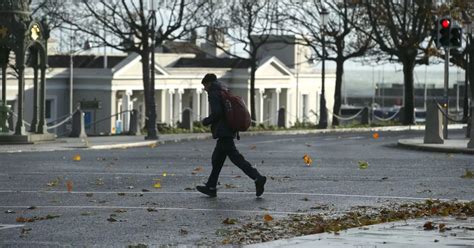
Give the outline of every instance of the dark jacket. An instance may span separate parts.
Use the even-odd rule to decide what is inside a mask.
[[[224,107],[221,94],[221,90],[227,90],[221,84],[216,81],[212,83],[209,89],[208,94],[208,98],[210,109],[210,115],[202,120],[202,124],[206,126],[211,125],[211,129],[213,138],[215,139],[227,137],[236,138],[236,132],[229,128],[226,122],[225,118]]]

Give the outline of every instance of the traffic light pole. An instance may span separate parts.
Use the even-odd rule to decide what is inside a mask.
[[[449,46],[445,48],[445,62],[444,81],[444,102],[443,107],[445,111],[444,118],[444,126],[443,133],[444,139],[448,139],[448,113],[449,99],[448,95],[449,83],[449,61],[450,51]]]

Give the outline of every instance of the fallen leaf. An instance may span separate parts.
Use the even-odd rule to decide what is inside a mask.
[[[367,161],[358,161],[359,169],[367,169],[369,165]]]
[[[16,220],[16,222],[23,223],[30,222],[34,222],[35,220],[31,218],[21,217],[17,217]]]
[[[85,212],[81,213],[81,216],[91,216],[92,214],[92,212]]]
[[[128,211],[124,209],[123,209],[118,209],[113,212],[118,213],[124,213]]]
[[[156,180],[154,186],[152,187],[157,188],[161,188],[161,184],[160,180]]]
[[[93,195],[93,193],[86,193],[86,197],[92,197]]]
[[[268,222],[273,220],[274,218],[269,214],[265,214],[264,217],[263,216],[265,222]]]
[[[147,211],[150,212],[158,212],[158,210],[154,208],[147,208]]]
[[[310,156],[306,154],[304,154],[303,158],[306,165],[309,166],[312,164],[312,160]]]
[[[312,145],[308,143],[306,143],[304,144],[308,147],[311,147]]]
[[[468,179],[473,179],[474,177],[474,173],[468,169],[465,169],[465,174],[461,176],[461,178]]]
[[[155,143],[153,143],[149,145],[150,148],[154,148],[158,145]]]
[[[229,189],[232,188],[236,188],[238,187],[232,184],[225,184],[225,186],[224,184],[225,188]]]
[[[255,150],[256,149],[256,145],[251,145],[250,148],[251,150]]]
[[[71,192],[73,188],[73,182],[70,180],[69,179],[66,183],[68,193],[69,192]]]
[[[106,220],[110,222],[117,222],[117,219],[113,218],[114,217],[110,217]]]
[[[149,192],[151,190],[146,189],[142,189],[142,192]]]
[[[203,167],[199,166],[200,167],[196,167],[192,172],[193,176],[194,175],[198,173],[203,171]]]
[[[235,175],[237,176],[233,176],[233,178],[241,178],[241,176],[239,175]]]
[[[188,231],[184,229],[180,229],[180,234],[183,235],[187,235],[188,233]]]
[[[163,172],[162,176],[165,177],[167,176],[167,173],[165,172]]]
[[[192,188],[188,187],[183,190],[188,190],[189,191],[194,189]]]
[[[73,156],[73,161],[78,161],[76,162],[81,161],[81,156],[78,154],[77,154]]]
[[[34,206],[31,206],[26,209],[33,210],[37,208],[38,207]]]
[[[306,198],[300,199],[303,201],[309,201],[309,199],[305,197]]]
[[[426,230],[433,230],[435,228],[432,222],[430,221],[426,222],[423,226],[425,231]]]
[[[379,133],[375,133],[372,135],[374,139],[378,139],[379,137]]]
[[[57,186],[59,184],[60,180],[60,178],[57,178],[47,183],[47,186],[52,187]]]
[[[118,196],[125,196],[125,193],[121,192],[116,194],[118,194]]]
[[[226,218],[222,223],[224,224],[231,225],[235,224],[237,223],[237,219],[230,218]]]
[[[446,225],[442,223],[441,224],[440,223],[438,227],[439,231],[440,232],[444,232],[446,229]]]

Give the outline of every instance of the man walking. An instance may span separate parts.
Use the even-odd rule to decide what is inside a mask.
[[[208,73],[202,80],[202,83],[205,89],[208,93],[208,99],[210,107],[210,115],[203,119],[202,123],[206,126],[211,125],[211,129],[213,138],[218,140],[212,155],[212,171],[205,186],[197,186],[196,188],[198,191],[211,197],[217,197],[217,192],[216,187],[219,175],[227,156],[232,162],[237,166],[248,176],[254,180],[256,188],[256,196],[258,197],[262,195],[264,191],[264,186],[266,182],[266,177],[261,175],[239,152],[235,146],[234,139],[238,134],[227,125],[225,118],[224,107],[220,91],[227,90],[220,85],[215,74]]]

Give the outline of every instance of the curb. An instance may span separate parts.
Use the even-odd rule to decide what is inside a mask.
[[[423,143],[423,139],[402,139],[398,140],[397,145],[403,148],[413,149],[417,150],[434,152],[455,153],[474,154],[474,148],[467,148],[467,143],[465,148],[463,147],[452,147],[454,146],[446,147],[442,145],[444,144],[425,144]]]

